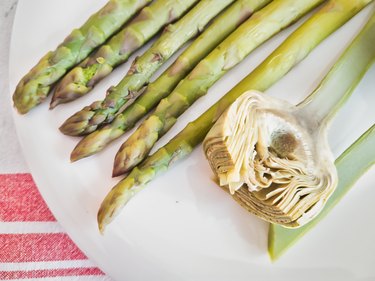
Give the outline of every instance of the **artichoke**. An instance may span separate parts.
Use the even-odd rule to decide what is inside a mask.
[[[304,225],[317,215],[323,207],[337,185],[338,179],[333,157],[325,137],[325,130],[316,130],[319,125],[313,119],[309,119],[298,107],[281,100],[267,96],[255,91],[248,91],[241,95],[222,115],[208,133],[203,143],[203,147],[211,168],[218,177],[220,186],[230,193],[237,202],[250,212],[267,221],[292,228]]]

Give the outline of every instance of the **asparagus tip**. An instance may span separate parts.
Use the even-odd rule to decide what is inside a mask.
[[[98,223],[98,228],[101,235],[104,235],[105,229],[105,225],[104,225],[99,222]]]
[[[14,94],[13,99],[13,104],[19,114],[24,115],[28,113],[33,107],[34,106],[29,106],[28,104],[24,104],[23,102],[18,100],[16,96],[16,94]]]
[[[80,140],[71,153],[70,158],[72,162],[74,162],[92,155],[97,151],[95,149],[94,151],[90,142],[89,143],[90,138],[87,136]]]
[[[68,123],[65,121],[59,128],[60,132],[64,134],[65,135],[73,136],[70,132],[67,127]]]
[[[99,209],[97,216],[97,220],[99,232],[103,235],[105,231],[106,227],[108,223],[108,219],[110,219],[110,215],[109,218],[107,214],[105,208],[103,208],[103,202]]]
[[[117,184],[107,195],[103,201],[98,211],[97,215],[97,219],[99,231],[103,234],[107,225],[110,224],[117,215],[122,208],[124,207],[128,200],[128,197],[120,198],[125,200],[117,200],[120,199],[116,197],[118,186]],[[121,181],[119,184],[121,185]]]
[[[72,152],[70,156],[70,160],[71,162],[75,162],[83,158],[85,157],[81,155],[79,151],[80,150],[75,149],[78,147],[76,146]]]
[[[49,109],[52,110],[58,105],[60,104],[59,99],[52,99],[50,103]]]
[[[20,107],[16,105],[14,105],[14,106],[19,114],[24,115],[29,112],[27,111],[29,110],[24,110]]]
[[[123,157],[123,155],[117,154],[116,155],[114,162],[112,174],[112,177],[115,177],[123,175],[131,170],[132,167],[128,167],[130,166],[127,164],[126,158]]]
[[[125,142],[120,148],[116,154],[114,161],[113,170],[113,174],[112,172],[113,177],[119,176],[131,171],[138,163],[139,156],[131,154],[136,151],[134,150],[125,149],[128,147],[126,146],[127,142]]]
[[[120,168],[120,166],[115,164],[112,171],[112,177],[117,177],[123,175],[125,173],[127,172],[123,170],[121,166]]]
[[[91,132],[89,130],[85,130],[88,122],[84,120],[82,121],[77,118],[75,117],[77,116],[73,116],[66,120],[59,128],[60,132],[64,134],[64,135],[73,136],[81,136]]]
[[[139,174],[139,169],[134,169],[128,176],[115,185],[107,195],[101,204],[97,216],[97,220],[99,229],[102,234],[105,230],[106,226],[110,224],[117,216],[126,205],[132,197],[144,187],[143,182],[141,185],[138,180]]]

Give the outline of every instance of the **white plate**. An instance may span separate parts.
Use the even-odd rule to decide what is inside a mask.
[[[48,111],[48,101],[23,117],[14,112],[14,118],[24,153],[38,187],[55,216],[82,250],[107,273],[117,280],[280,280],[337,280],[374,280],[375,225],[374,220],[375,208],[374,169],[366,174],[332,213],[278,261],[272,265],[266,253],[267,224],[245,212],[211,181],[212,174],[205,160],[200,147],[187,159],[177,164],[167,173],[160,176],[132,200],[102,237],[97,230],[96,217],[97,209],[106,193],[119,179],[111,179],[112,160],[124,137],[100,154],[73,164],[69,163],[69,155],[78,139],[63,136],[56,128],[69,116],[91,101],[102,98],[107,87],[118,82],[129,67],[129,63],[120,68],[88,95],[77,102]],[[53,49],[73,28],[81,25],[88,16],[104,4],[104,0],[89,1],[61,0],[21,0],[18,5],[13,33],[10,64],[10,83],[12,92],[20,78],[49,50]],[[373,9],[373,4],[358,15],[333,36],[324,42],[305,60],[268,92],[297,103],[314,88],[350,40],[364,23]],[[375,82],[375,68],[372,68],[349,102],[337,117],[330,132],[329,139],[336,157],[375,121]],[[289,29],[268,42],[227,75],[211,89],[208,95],[198,101],[159,143],[164,143],[234,85],[269,54],[293,29]]]

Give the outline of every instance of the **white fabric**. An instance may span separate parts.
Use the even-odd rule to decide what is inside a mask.
[[[12,117],[12,105],[9,92],[9,77],[8,73],[9,51],[13,19],[15,14],[17,0],[1,0],[0,3],[0,78],[0,156],[0,173],[28,172],[29,170],[22,155]]]

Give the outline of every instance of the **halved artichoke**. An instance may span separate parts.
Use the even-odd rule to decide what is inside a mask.
[[[326,140],[325,133],[319,130],[314,120],[302,115],[298,107],[255,91],[249,91],[240,96],[222,115],[207,135],[203,143],[204,151],[212,169],[219,178],[219,184],[232,195],[235,200],[252,213],[267,221],[289,227],[298,227],[304,225],[318,214],[337,185],[337,175],[333,157]]]

